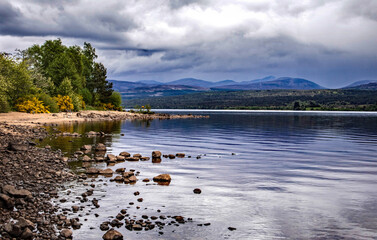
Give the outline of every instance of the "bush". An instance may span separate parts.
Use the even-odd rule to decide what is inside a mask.
[[[58,102],[57,103],[60,111],[72,111],[74,108],[74,104],[73,106],[72,100],[69,96],[65,96],[57,95],[59,96],[54,99]]]
[[[85,102],[83,101],[83,97],[81,95],[75,94],[71,94],[71,97],[73,106],[73,110],[75,111],[79,111],[83,109],[85,109]]]
[[[81,90],[80,93],[83,98],[84,102],[88,105],[90,105],[92,103],[93,97],[90,91],[86,88],[85,88]]]
[[[47,108],[48,106],[49,111],[54,113],[59,112],[59,107],[55,99],[50,96],[49,95],[45,93],[42,93],[38,95],[39,101],[40,99]]]
[[[15,105],[16,110],[21,112],[34,113],[49,113],[48,107],[44,106],[43,102],[39,100],[38,99],[38,98],[34,96],[27,99],[19,99],[18,101],[19,103]]]
[[[6,100],[6,96],[4,96],[0,95],[0,113],[5,113],[10,111],[10,109],[8,101]]]
[[[119,92],[115,92],[114,90],[109,98],[109,103],[110,103],[116,107],[118,108],[121,107],[122,101],[121,94]]]

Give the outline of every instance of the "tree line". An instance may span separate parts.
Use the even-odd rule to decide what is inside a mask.
[[[368,90],[323,89],[319,90],[259,90],[237,91],[214,91],[177,96],[155,97],[140,99],[131,99],[126,102],[128,108],[138,104],[149,104],[156,109],[232,109],[259,110],[338,110],[377,111],[377,91]]]
[[[34,45],[25,50],[17,50],[16,54],[0,53],[0,112],[6,112],[12,110],[37,113],[42,112],[77,111],[84,109],[102,109],[106,110],[110,109],[121,110],[121,98],[120,94],[112,89],[112,84],[106,80],[107,76],[107,68],[101,63],[95,61],[98,57],[94,47],[89,43],[85,42],[83,47],[77,46],[65,46],[59,38],[55,40],[47,40],[43,45]]]

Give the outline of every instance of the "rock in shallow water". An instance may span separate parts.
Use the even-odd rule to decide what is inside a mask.
[[[108,231],[103,235],[103,239],[106,240],[123,240],[123,235],[119,232],[113,229],[112,229]]]
[[[171,178],[169,174],[161,174],[153,178],[153,181],[158,182],[171,182]]]

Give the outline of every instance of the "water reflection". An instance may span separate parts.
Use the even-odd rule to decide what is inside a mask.
[[[84,144],[92,144],[96,141],[102,142],[109,146],[109,153],[118,154],[123,151],[150,156],[152,151],[159,150],[164,154],[183,152],[193,157],[180,159],[163,159],[160,163],[152,165],[152,161],[138,162],[126,162],[110,167],[114,170],[119,167],[141,171],[139,179],[150,178],[162,173],[168,173],[173,177],[170,186],[147,185],[139,180],[134,186],[110,182],[101,175],[98,179],[109,185],[100,187],[101,208],[92,211],[100,214],[98,218],[89,216],[81,229],[74,232],[76,238],[97,239],[104,234],[97,228],[100,222],[109,220],[108,216],[115,216],[124,203],[135,199],[132,193],[136,190],[141,192],[144,202],[140,204],[140,210],[133,208],[128,209],[130,214],[155,214],[157,209],[162,209],[165,214],[189,216],[195,219],[193,223],[178,227],[167,227],[164,231],[163,239],[373,239],[377,234],[377,193],[375,189],[377,182],[377,162],[376,158],[377,136],[377,114],[345,115],[331,114],[327,115],[299,113],[210,113],[210,119],[191,119],[157,120],[146,123],[134,121],[117,122],[110,127],[105,123],[74,127],[69,130],[84,133],[92,130],[112,133],[113,136],[77,139],[71,138],[72,142],[65,142],[67,151],[75,151]],[[156,231],[143,232],[139,234],[120,228],[126,239],[152,239],[161,238]],[[193,188],[201,188],[202,194],[193,194]],[[60,138],[49,143],[60,147]],[[207,227],[196,226],[206,222],[212,223]],[[228,231],[229,226],[236,227],[236,231]],[[201,158],[195,159],[198,154]],[[99,166],[105,168],[104,164]]]

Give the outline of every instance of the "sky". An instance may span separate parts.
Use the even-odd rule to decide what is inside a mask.
[[[12,52],[16,49],[25,49],[34,44],[42,44],[45,40],[61,38],[64,44],[83,46],[83,42],[90,42],[96,49],[100,61],[108,68],[108,79],[133,81],[142,80],[156,80],[164,82],[187,77],[192,77],[212,81],[231,79],[237,81],[251,80],[271,75],[279,77],[285,76],[306,78],[326,87],[339,87],[358,80],[377,79],[377,0],[182,0],[61,0],[57,1],[43,0],[0,0],[0,52]]]

